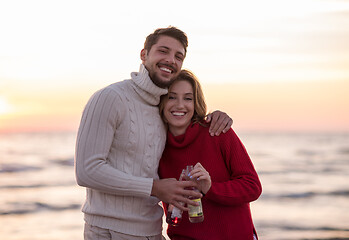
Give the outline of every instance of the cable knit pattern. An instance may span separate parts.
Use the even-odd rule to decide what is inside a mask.
[[[100,90],[91,97],[84,110],[78,132],[76,145],[75,164],[76,177],[78,184],[87,188],[87,198],[82,210],[85,214],[85,221],[89,224],[127,234],[139,236],[153,236],[161,233],[163,211],[157,198],[150,196],[153,183],[153,179],[158,179],[158,163],[164,148],[166,137],[165,127],[160,117],[157,105],[160,100],[160,96],[167,93],[166,89],[159,88],[152,82],[145,68],[142,64],[138,73],[131,73],[131,79],[115,83]]]

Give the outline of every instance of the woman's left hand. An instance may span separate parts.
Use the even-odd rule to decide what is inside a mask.
[[[208,192],[211,187],[211,178],[209,174],[203,166],[199,163],[197,163],[194,167],[190,174],[192,177],[192,178],[197,180],[199,185],[199,190],[205,194]]]

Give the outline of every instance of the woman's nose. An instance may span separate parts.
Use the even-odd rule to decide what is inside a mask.
[[[183,107],[184,105],[184,103],[182,99],[178,99],[177,102],[177,107]]]

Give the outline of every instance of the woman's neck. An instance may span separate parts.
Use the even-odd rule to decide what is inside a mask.
[[[169,125],[169,129],[170,133],[174,136],[177,136],[185,134],[186,130],[190,124],[189,122],[186,126],[183,126],[179,128],[179,127]]]

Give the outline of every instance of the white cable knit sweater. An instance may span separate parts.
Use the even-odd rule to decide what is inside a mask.
[[[167,94],[167,89],[158,88],[151,80],[145,67],[141,64],[139,73],[131,73],[131,79],[115,83],[100,90],[93,95],[84,109],[77,137],[75,159],[76,178],[79,185],[87,188],[87,194],[86,201],[82,209],[85,214],[85,221],[92,225],[131,235],[142,236],[152,236],[162,233],[162,221],[163,209],[158,205],[159,199],[150,196],[153,183],[153,179],[158,179],[158,164],[165,145],[166,135],[165,127],[160,117],[157,105],[161,95]]]

